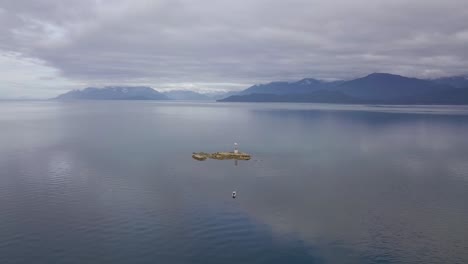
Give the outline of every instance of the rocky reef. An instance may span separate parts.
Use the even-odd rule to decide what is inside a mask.
[[[194,152],[192,156],[192,158],[201,161],[205,160],[209,158],[211,159],[224,160],[228,159],[245,160],[250,160],[251,158],[250,154],[240,152],[236,153],[232,152],[218,152],[212,153],[198,152]]]

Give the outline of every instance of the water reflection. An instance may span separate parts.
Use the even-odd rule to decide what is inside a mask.
[[[298,104],[226,104],[204,103],[114,102],[38,103],[0,103],[0,110],[11,117],[1,117],[0,184],[0,262],[72,262],[152,263],[156,261],[175,263],[462,263],[468,262],[468,206],[468,143],[463,136],[468,133],[468,110],[464,107],[428,107],[341,106]],[[194,161],[191,152],[202,150],[208,152],[231,150],[234,141],[242,143],[242,150],[254,156],[250,161]],[[237,190],[236,200],[229,194]]]

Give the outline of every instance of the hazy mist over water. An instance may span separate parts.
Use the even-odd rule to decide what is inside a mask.
[[[310,104],[275,104],[114,101],[92,101],[88,102],[0,102],[0,263],[468,263],[468,107],[446,106],[387,107]],[[212,152],[231,150],[234,142],[239,142],[241,150],[253,155],[251,161],[195,161],[190,154],[196,151]],[[230,198],[232,190],[237,190],[237,199]]]

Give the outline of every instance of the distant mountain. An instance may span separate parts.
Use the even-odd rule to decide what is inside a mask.
[[[175,100],[214,100],[211,96],[204,94],[186,90],[175,90],[171,91],[163,92],[164,96],[165,95],[169,98]]]
[[[468,77],[462,76],[454,76],[452,77],[445,77],[432,80],[434,82],[441,84],[449,85],[454,87],[457,88],[468,88]]]
[[[451,88],[446,90],[438,91],[422,95],[411,97],[402,99],[401,104],[428,104],[428,105],[432,104],[445,105],[464,105],[468,104],[468,88]]]
[[[398,75],[383,73],[374,73],[367,76],[349,81],[344,82],[335,88],[336,90],[341,91],[350,96],[367,100],[372,100],[389,101],[418,96],[429,93],[437,92],[451,87],[447,85],[435,83],[427,80],[423,80],[415,78],[410,78]]]
[[[149,87],[139,86],[114,86],[110,87],[98,88],[91,87],[81,90],[74,90],[58,96],[53,99],[62,100],[170,100],[167,96]]]
[[[348,81],[325,82],[313,79],[306,79],[296,82],[275,82],[263,85],[257,85],[250,87],[236,95],[225,98],[218,101],[227,102],[320,102],[325,103],[400,104],[468,104],[468,85],[464,90],[464,80],[459,78],[443,78],[435,80],[426,80],[385,73],[374,73],[364,77]]]
[[[314,91],[325,89],[339,85],[342,81],[327,82],[310,78],[306,78],[296,82],[273,82],[266,84],[258,84],[250,87],[238,93],[238,95],[257,94],[274,94],[278,95],[293,94],[301,94],[310,93]]]
[[[347,103],[351,104],[360,103],[368,103],[368,101],[352,97],[347,95],[339,91],[319,90],[304,94],[285,94],[281,95],[277,94],[258,94],[236,95],[220,100],[220,102],[303,102],[326,103]]]
[[[240,92],[202,94],[197,92],[182,90],[161,93],[149,87],[137,86],[116,86],[100,88],[91,87],[81,90],[74,90],[58,96],[56,100],[167,100],[171,99],[178,100],[216,100],[224,102],[303,102],[336,103],[383,104],[468,104],[468,80],[464,77],[449,77],[430,80],[426,80],[385,73],[374,73],[364,77],[346,81],[337,81],[329,82],[308,78],[295,82],[274,82],[266,84],[254,85]]]

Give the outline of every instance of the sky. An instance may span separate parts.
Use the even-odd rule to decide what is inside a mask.
[[[49,98],[72,89],[113,85],[147,85],[161,91],[186,89],[203,92],[240,90],[257,83],[298,80],[306,77],[328,80],[357,78],[375,72],[385,72],[423,78],[468,74],[468,4],[464,0],[230,0],[16,0],[0,0],[0,98]]]

